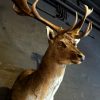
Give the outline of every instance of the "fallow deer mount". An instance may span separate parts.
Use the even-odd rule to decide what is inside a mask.
[[[85,58],[85,57],[81,51],[77,48],[77,44],[78,44],[80,39],[88,35],[92,29],[92,22],[90,21],[88,25],[86,30],[82,34],[80,31],[84,22],[87,17],[88,16],[92,13],[93,9],[89,9],[87,5],[84,5],[85,9],[85,14],[83,18],[78,23],[78,15],[76,11],[76,17],[74,22],[71,28],[67,29],[64,29],[56,25],[55,25],[44,18],[40,16],[40,15],[36,9],[36,6],[39,0],[35,0],[31,7],[28,5],[27,0],[12,0],[14,4],[13,7],[14,11],[18,14],[21,14],[29,16],[34,18],[45,24],[47,29],[47,36],[49,45],[44,56],[43,57],[38,69],[37,70],[29,69],[24,71],[19,75],[12,88],[11,99],[12,100],[54,100],[54,96],[60,85],[62,81],[65,71],[66,66],[64,65],[76,64],[80,64]]]

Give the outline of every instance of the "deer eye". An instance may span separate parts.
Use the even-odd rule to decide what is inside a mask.
[[[58,47],[61,47],[66,48],[67,47],[64,42],[60,41],[59,43],[58,41]]]
[[[76,46],[76,43],[73,43],[74,46]]]

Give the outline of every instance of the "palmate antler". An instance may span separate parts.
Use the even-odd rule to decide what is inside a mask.
[[[59,32],[61,29],[61,27],[60,27],[56,25],[55,25],[49,21],[40,16],[36,9],[36,6],[39,0],[34,0],[36,1],[32,4],[32,8],[31,6],[30,8],[27,2],[27,0],[12,0],[14,4],[13,7],[14,11],[18,14],[23,14],[27,15],[31,17],[33,17],[38,20],[45,24],[46,25],[50,27],[56,31]]]
[[[35,0],[35,2],[33,3],[31,7],[30,8],[27,2],[27,0],[12,0],[14,4],[13,6],[13,10],[14,9],[16,13],[21,14],[27,15],[36,19],[40,21],[46,25],[50,27],[54,30],[59,33],[65,33],[69,32],[72,37],[76,38],[80,38],[84,36],[87,36],[90,32],[92,28],[92,22],[89,22],[89,24],[85,32],[80,34],[78,33],[80,33],[80,29],[81,29],[84,22],[88,15],[90,15],[92,13],[93,9],[89,9],[88,6],[85,5],[85,15],[82,20],[80,20],[77,24],[78,19],[78,15],[76,11],[76,17],[74,22],[71,28],[67,29],[68,30],[61,28],[63,27],[60,27],[52,23],[41,16],[40,15],[36,9],[36,6],[39,0]]]
[[[65,29],[62,29],[62,27],[60,27],[56,25],[55,25],[49,21],[40,16],[36,9],[36,6],[39,0],[34,0],[36,1],[32,4],[32,8],[31,6],[30,8],[27,2],[27,0],[12,0],[14,4],[13,3],[13,8],[16,13],[18,14],[22,14],[27,15],[31,17],[33,17],[45,24],[53,29],[57,32],[61,32],[60,31]],[[77,21],[77,17],[76,17],[75,21],[73,25],[74,27]],[[77,14],[75,15],[77,16]]]
[[[63,30],[62,33],[67,33],[68,32],[71,36],[75,38],[81,38],[81,37],[84,37],[87,36],[90,32],[92,30],[92,22],[90,21],[86,29],[85,32],[80,33],[80,31],[87,17],[93,12],[93,9],[89,9],[87,5],[84,5],[85,6],[85,14],[82,20],[80,20],[78,23],[75,24],[72,28],[66,30]],[[78,16],[77,16],[78,17]],[[78,19],[78,18],[77,19]]]

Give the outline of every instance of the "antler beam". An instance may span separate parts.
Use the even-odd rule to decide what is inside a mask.
[[[85,15],[82,20],[79,21],[79,23],[77,23],[73,29],[73,31],[77,32],[75,34],[75,36],[80,38],[84,36],[87,36],[92,29],[92,22],[90,21],[86,30],[86,31],[81,34],[80,35],[80,31],[86,19],[93,11],[93,9],[89,9],[87,5],[83,5],[85,6]]]
[[[87,5],[83,5],[85,6],[85,15],[82,20],[80,20],[77,24],[78,19],[78,15],[76,11],[76,15],[75,20],[71,28],[67,29],[68,30],[61,28],[63,27],[60,27],[52,23],[41,16],[38,12],[36,8],[37,4],[39,1],[40,0],[35,0],[35,1],[30,8],[27,2],[27,0],[12,0],[14,4],[13,7],[14,11],[19,14],[23,14],[29,16],[38,20],[48,26],[55,30],[56,32],[61,33],[68,33],[66,32],[71,31],[71,35],[73,35],[73,37],[80,38],[84,36],[87,36],[91,30],[92,28],[92,22],[89,22],[89,24],[85,32],[84,32],[80,34],[80,31],[85,21],[85,20],[89,14],[90,15],[92,13],[93,9],[89,9]]]
[[[50,27],[56,31],[59,32],[63,29],[62,28],[52,23],[41,16],[40,15],[36,9],[37,4],[39,0],[34,0],[36,1],[32,4],[32,8],[31,6],[30,8],[27,2],[27,0],[12,0],[14,4],[13,7],[14,11],[19,14],[22,14],[27,15],[36,19],[40,21],[46,25]]]

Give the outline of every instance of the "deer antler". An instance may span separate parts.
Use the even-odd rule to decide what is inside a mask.
[[[70,31],[71,35],[73,35],[73,37],[79,38],[85,36],[87,36],[91,30],[92,28],[92,23],[90,22],[85,32],[80,34],[79,33],[79,32],[81,29],[84,22],[88,15],[90,15],[92,13],[93,9],[89,9],[87,5],[85,5],[85,15],[82,20],[80,20],[77,24],[78,16],[77,11],[76,14],[75,21],[74,22],[71,28],[70,28],[66,30],[61,27],[58,26],[52,23],[41,16],[40,15],[36,9],[36,6],[39,0],[34,0],[36,1],[32,4],[32,8],[31,6],[30,8],[27,2],[27,0],[12,0],[14,4],[13,7],[13,8],[15,11],[16,12],[19,14],[22,14],[27,15],[36,19],[40,21],[46,25],[50,27],[56,31],[56,32],[61,33],[65,33],[69,31]]]
[[[71,30],[76,26],[78,19],[78,14],[79,13],[75,12],[75,20],[73,24],[69,29],[65,29],[61,31],[61,33],[65,33]]]
[[[18,14],[22,14],[30,16],[35,18],[45,24],[50,27],[56,31],[60,33],[65,30],[63,28],[56,25],[55,25],[47,20],[40,16],[36,9],[36,6],[39,0],[34,0],[36,1],[32,4],[32,8],[29,7],[27,1],[28,0],[12,0],[14,4],[13,7],[14,11]],[[69,29],[71,29],[76,25],[78,18],[77,11],[76,13],[76,17],[74,22],[71,28]]]
[[[89,24],[85,32],[84,32],[80,34],[80,31],[86,19],[93,11],[93,9],[89,9],[87,5],[83,5],[85,6],[85,14],[82,20],[80,20],[76,25],[76,23],[72,26],[73,27],[67,30],[62,30],[62,33],[67,33],[68,31],[70,35],[75,38],[80,38],[84,36],[87,36],[90,32],[92,29],[92,22],[89,22]],[[78,16],[76,13],[76,18],[77,20]],[[76,22],[77,22],[77,21],[76,20]]]
[[[86,31],[81,34],[79,34],[82,27],[86,19],[93,11],[93,9],[89,9],[87,5],[83,5],[85,6],[85,15],[82,20],[79,21],[79,24],[78,22],[72,30],[74,32],[72,32],[74,36],[80,38],[84,36],[87,36],[92,29],[92,22],[89,22],[89,24],[86,30]]]
[[[72,26],[69,30],[72,30],[75,26],[77,24],[78,18],[78,13],[76,11],[76,15],[75,20]]]
[[[82,20],[79,21],[79,23],[77,23],[75,27],[74,26],[73,30],[77,30],[78,34],[81,29],[87,17],[88,16],[92,13],[93,9],[89,9],[87,5],[83,5],[85,6],[85,15]]]
[[[13,7],[14,11],[19,14],[23,14],[31,16],[31,9],[28,4],[27,1],[28,0],[12,0],[14,4]]]
[[[36,6],[39,0],[37,0],[33,3],[32,8],[32,12],[37,20],[41,21],[42,22],[48,26],[49,26],[56,31],[59,32],[63,29],[62,28],[56,25],[55,25],[47,20],[40,16],[36,9]]]
[[[77,34],[75,37],[77,39],[88,36],[92,29],[92,22],[90,21],[85,31],[84,32],[80,32],[78,36]]]
[[[56,25],[55,25],[49,21],[40,16],[36,9],[36,6],[39,0],[34,0],[36,1],[32,4],[32,8],[30,7],[29,6],[27,2],[27,0],[11,0],[13,1],[15,5],[13,5],[13,8],[15,11],[16,12],[19,14],[24,14],[32,17],[35,18],[45,24],[53,29],[58,32],[59,32],[64,29],[62,29],[62,28]]]

